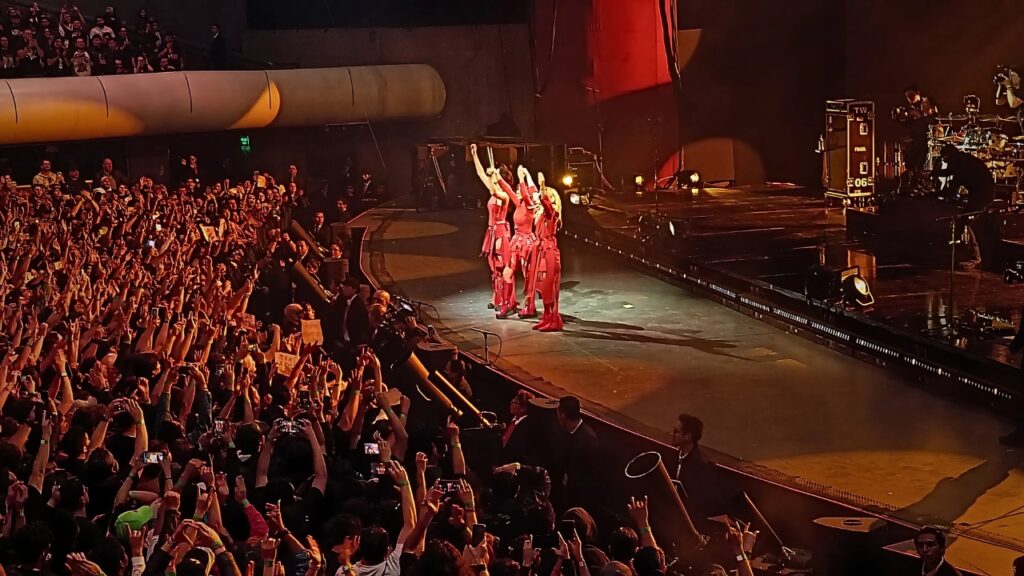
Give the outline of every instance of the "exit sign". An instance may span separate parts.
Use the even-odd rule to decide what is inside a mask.
[[[240,136],[240,148],[243,153],[247,154],[252,151],[250,139],[248,135]]]

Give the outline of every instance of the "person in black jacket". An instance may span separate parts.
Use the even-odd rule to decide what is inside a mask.
[[[719,487],[716,465],[704,456],[699,445],[703,432],[703,422],[698,418],[688,414],[681,414],[678,418],[678,423],[672,430],[672,443],[678,450],[678,458],[675,469],[669,472],[679,483],[677,487],[691,517],[698,529],[708,529],[707,519],[711,516],[723,513],[725,508]]]
[[[961,572],[945,561],[944,556],[946,549],[946,537],[942,531],[934,527],[927,526],[920,529],[914,539],[915,548],[921,560],[921,574],[925,576],[960,576]]]
[[[341,340],[345,348],[354,354],[356,348],[362,345],[370,343],[370,315],[367,309],[367,305],[359,296],[359,279],[348,277],[341,285],[341,294],[337,299],[341,321],[339,328],[341,332]]]
[[[598,442],[596,434],[590,426],[583,422],[579,399],[572,395],[561,397],[556,411],[558,423],[562,430],[561,447],[560,456],[553,465],[555,472],[552,476],[556,490],[554,500],[559,502],[564,510],[590,501],[588,495],[596,477],[600,474],[598,466]]]
[[[534,398],[533,394],[526,390],[519,390],[510,402],[509,411],[511,418],[510,422],[506,425],[501,437],[501,450],[500,463],[539,464],[535,448],[536,444],[536,428],[534,420],[529,417],[530,401]]]

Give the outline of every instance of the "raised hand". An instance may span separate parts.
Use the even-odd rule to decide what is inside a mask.
[[[648,500],[646,495],[639,499],[632,497],[627,505],[628,512],[633,519],[637,526],[641,528],[649,526],[648,521]]]

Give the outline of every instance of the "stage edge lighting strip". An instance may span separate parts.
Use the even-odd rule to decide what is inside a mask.
[[[865,350],[901,361],[907,365],[967,386],[1000,399],[1010,401],[1014,400],[1015,393],[932,364],[843,331],[774,306],[770,306],[717,284],[669,266],[650,260],[645,257],[566,231],[566,236],[604,250],[624,256],[666,274],[710,290],[719,295],[761,312],[768,313],[789,322],[811,327],[816,331],[833,339],[849,342]]]

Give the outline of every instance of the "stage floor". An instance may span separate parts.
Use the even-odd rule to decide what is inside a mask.
[[[376,281],[411,298],[436,304],[439,329],[464,349],[482,356],[482,338],[469,328],[481,328],[501,334],[498,367],[547,392],[580,395],[589,410],[640,433],[665,441],[679,412],[698,414],[705,422],[705,443],[729,462],[734,458],[761,466],[768,477],[781,473],[805,488],[816,482],[830,498],[863,505],[866,501],[912,522],[955,522],[972,526],[971,533],[1024,550],[1024,512],[1019,512],[1024,483],[1022,452],[1003,450],[996,439],[1013,427],[987,412],[937,396],[880,369],[788,333],[585,250],[563,249],[562,311],[567,321],[564,333],[542,334],[530,329],[532,321],[498,319],[485,307],[490,295],[488,271],[478,252],[485,223],[483,210],[422,213],[399,209],[374,209],[353,225],[367,225],[368,245],[363,269],[372,272]],[[1019,552],[962,537],[951,547],[950,558],[965,568],[1003,575]]]
[[[914,334],[948,341],[950,317],[960,318],[968,310],[991,314],[1015,326],[1020,322],[1024,299],[1024,286],[1003,284],[1001,273],[957,270],[953,275],[956,313],[950,314],[950,289],[949,251],[943,247],[932,254],[917,254],[912,259],[898,247],[886,246],[880,241],[847,236],[843,208],[827,206],[822,197],[803,188],[776,186],[769,187],[709,188],[695,202],[680,202],[678,193],[661,193],[658,204],[650,193],[640,201],[603,198],[588,211],[600,227],[630,236],[636,232],[637,214],[656,208],[677,219],[687,236],[678,243],[681,254],[720,269],[803,294],[805,272],[816,263],[841,267],[857,265],[869,283],[876,303],[862,312],[866,317]],[[1010,336],[984,337],[977,333],[964,332],[966,349],[974,354],[1018,367],[1022,356],[1008,352]]]

